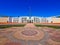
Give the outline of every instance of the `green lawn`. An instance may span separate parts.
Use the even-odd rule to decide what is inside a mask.
[[[48,27],[53,28],[60,29],[60,26],[49,25],[45,25],[35,24],[35,26],[40,27]]]
[[[17,24],[15,25],[0,25],[0,30],[1,28],[5,28],[16,27],[24,27],[26,25],[24,24]]]

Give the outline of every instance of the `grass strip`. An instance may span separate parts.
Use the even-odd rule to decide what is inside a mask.
[[[0,29],[5,28],[16,27],[24,27],[26,25],[24,24],[19,24],[15,25],[0,25]]]
[[[56,26],[50,25],[45,25],[35,24],[36,27],[48,27],[53,28],[60,29],[60,26]]]

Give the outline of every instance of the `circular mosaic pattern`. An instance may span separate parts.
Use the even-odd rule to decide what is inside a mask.
[[[33,30],[25,30],[21,32],[23,35],[30,36],[36,35],[38,32]]]
[[[31,30],[27,29],[29,30],[25,29],[27,30],[22,29],[22,30],[15,32],[13,35],[15,38],[25,40],[39,40],[43,39],[44,35],[44,32],[40,30],[34,29],[35,30],[29,29]]]

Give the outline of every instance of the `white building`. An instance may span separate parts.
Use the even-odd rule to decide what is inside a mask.
[[[30,17],[26,16],[21,16],[23,17],[11,17],[9,18],[9,22],[10,22],[14,23],[12,22],[19,23],[60,23],[60,18],[52,17],[38,17],[34,16]]]

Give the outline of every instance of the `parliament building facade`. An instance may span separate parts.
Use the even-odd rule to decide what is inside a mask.
[[[60,18],[54,17],[41,17],[31,16],[33,17],[26,16],[23,16],[19,17],[0,17],[0,22],[4,22],[9,23],[7,22],[14,23],[60,23]]]

